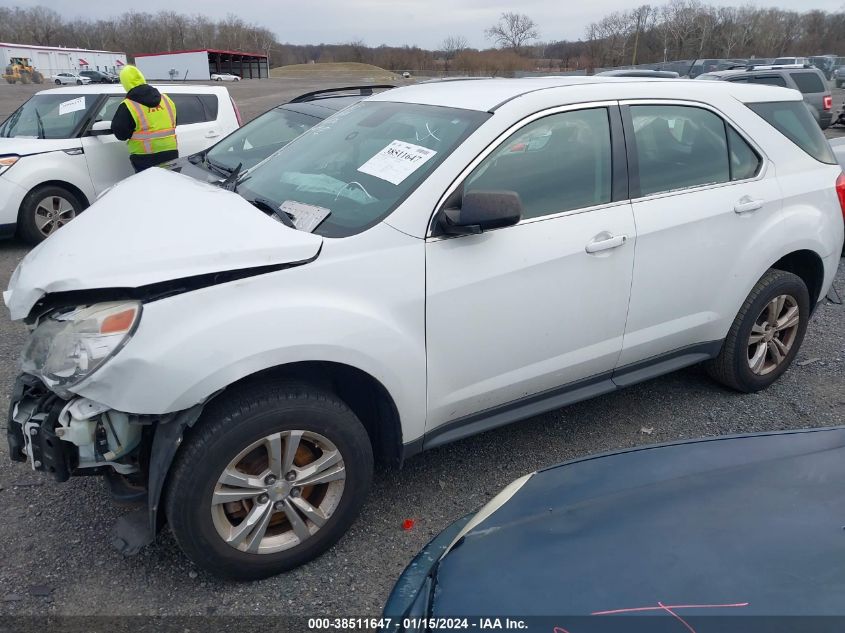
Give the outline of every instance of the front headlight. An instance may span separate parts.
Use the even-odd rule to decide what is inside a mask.
[[[61,395],[68,395],[67,389],[81,382],[120,350],[130,338],[141,317],[141,304],[136,301],[95,304],[53,314],[41,321],[31,334],[22,352],[22,371],[37,376],[50,388]]]
[[[0,174],[2,174],[6,171],[18,161],[20,157],[16,155],[8,155],[4,156],[0,156]]]

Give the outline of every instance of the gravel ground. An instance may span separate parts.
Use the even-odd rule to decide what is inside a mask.
[[[845,310],[826,300],[816,312],[796,364],[770,390],[754,395],[737,395],[714,384],[696,367],[434,450],[411,459],[401,471],[378,468],[371,495],[360,518],[337,546],[313,563],[284,575],[252,584],[222,582],[192,567],[166,530],[156,544],[135,557],[125,559],[109,546],[112,523],[127,509],[112,504],[100,478],[76,478],[62,485],[9,460],[4,440],[0,444],[0,615],[243,615],[362,616],[378,614],[395,579],[419,548],[452,521],[481,505],[510,481],[532,470],[591,453],[640,444],[719,434],[845,424]],[[330,83],[246,82],[231,87],[246,117],[251,117],[284,98]],[[0,409],[5,411],[25,330],[0,309]],[[21,244],[0,242],[0,286],[5,288],[13,268],[27,251]],[[10,112],[26,93],[22,86],[0,86],[0,112]],[[841,265],[835,284],[840,296],[845,296],[845,265]],[[412,530],[402,530],[404,519],[416,520]]]

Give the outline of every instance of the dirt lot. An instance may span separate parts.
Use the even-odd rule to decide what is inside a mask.
[[[395,579],[413,555],[430,537],[455,519],[480,506],[509,481],[532,470],[578,456],[638,444],[717,434],[845,424],[845,309],[827,301],[818,308],[796,365],[774,386],[760,395],[737,395],[714,384],[696,367],[426,453],[410,460],[402,471],[379,469],[364,513],[340,543],[317,561],[291,573],[253,584],[224,583],[195,570],[179,551],[169,533],[162,533],[157,544],[133,558],[122,558],[109,544],[112,523],[125,510],[113,504],[98,478],[78,478],[62,485],[9,460],[5,443],[0,436],[0,614],[219,615],[257,615],[356,616],[377,615]],[[299,93],[335,85],[328,77],[311,81],[291,80],[247,81],[229,86],[247,119]],[[25,330],[0,311],[0,411],[5,411]],[[5,288],[12,270],[27,250],[19,243],[0,243],[0,286]],[[35,89],[31,87],[0,85],[0,117],[4,117]],[[845,265],[841,265],[835,284],[840,296],[845,296]],[[401,529],[406,517],[417,520],[411,531]],[[843,102],[843,91],[835,91],[836,108]]]

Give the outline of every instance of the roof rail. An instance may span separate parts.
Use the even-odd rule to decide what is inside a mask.
[[[397,86],[384,84],[382,85],[374,85],[352,86],[319,90],[306,93],[298,96],[291,100],[289,103],[299,103],[313,101],[322,98],[328,97],[333,93],[357,92],[359,96],[369,96],[373,94],[375,89],[392,89]],[[344,95],[335,95],[339,97]]]

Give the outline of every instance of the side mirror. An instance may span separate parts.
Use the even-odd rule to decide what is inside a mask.
[[[112,121],[98,121],[93,124],[90,130],[87,135],[90,136],[101,136],[113,134],[111,127],[112,125]]]
[[[522,218],[523,207],[519,194],[513,191],[469,191],[464,194],[459,208],[445,208],[441,214],[440,227],[446,235],[479,234],[486,230],[516,225]]]

